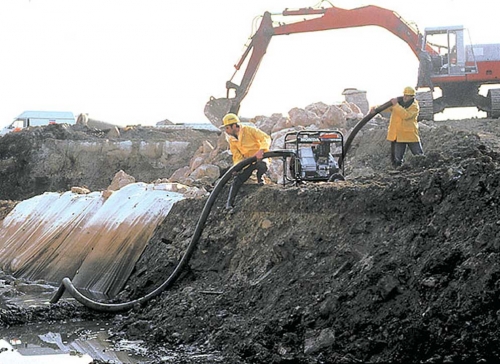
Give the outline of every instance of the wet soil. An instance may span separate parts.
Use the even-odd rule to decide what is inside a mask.
[[[396,171],[389,166],[388,145],[385,139],[386,120],[378,119],[367,125],[354,142],[346,163],[346,182],[308,183],[296,186],[246,184],[238,196],[235,209],[227,212],[223,207],[227,189],[216,202],[188,268],[172,288],[143,306],[115,316],[115,339],[144,340],[155,362],[167,362],[174,352],[176,363],[401,363],[449,363],[498,362],[500,358],[500,335],[497,328],[500,318],[500,220],[498,213],[500,201],[499,120],[470,120],[422,123],[421,131],[426,157],[408,156],[404,166]],[[184,200],[177,204],[157,229],[121,296],[125,300],[138,297],[154,289],[171,273],[189,242],[205,200]],[[73,317],[111,318],[70,302],[62,302],[49,307],[28,309],[9,307],[0,309],[0,326],[26,325],[31,322]]]

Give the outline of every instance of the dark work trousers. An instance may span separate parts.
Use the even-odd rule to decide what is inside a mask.
[[[251,164],[238,173],[234,178],[230,190],[226,206],[226,208],[230,208],[233,206],[234,200],[240,188],[249,178],[254,170],[257,170],[257,179],[260,184],[262,181],[262,177],[267,170],[268,170],[267,163],[263,161],[259,161]]]
[[[391,141],[391,161],[394,166],[400,166],[403,164],[407,146],[408,146],[413,155],[422,155],[424,154],[422,146],[420,142],[401,142]]]

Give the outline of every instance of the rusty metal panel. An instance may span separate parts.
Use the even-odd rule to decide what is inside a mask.
[[[102,208],[94,218],[98,221],[106,221],[105,224],[95,224],[99,227],[95,233],[102,237],[100,241],[88,255],[82,264],[73,280],[74,286],[87,290],[95,296],[102,295],[110,297],[114,297],[123,287],[156,227],[167,215],[174,203],[184,198],[182,194],[170,192],[153,190],[150,185],[149,190],[146,185],[144,190],[123,188],[126,195],[113,194]]]
[[[32,280],[43,279],[50,282],[58,283],[65,277],[70,277],[78,288],[99,297],[106,296],[113,297],[121,290],[152,235],[156,226],[165,218],[175,202],[185,198],[182,194],[168,191],[160,185],[134,183],[114,192],[106,200],[99,191],[84,195],[68,192],[62,194],[47,193],[22,202],[3,220],[0,226],[0,268],[16,276]]]
[[[5,271],[11,273],[15,276],[33,280],[42,279],[52,282],[57,282],[66,276],[72,277],[76,272],[78,266],[92,247],[92,241],[81,241],[82,225],[102,206],[103,200],[100,192],[83,195],[67,192],[61,195],[57,193],[47,193],[19,203],[13,211],[4,219],[0,233],[0,267]]]

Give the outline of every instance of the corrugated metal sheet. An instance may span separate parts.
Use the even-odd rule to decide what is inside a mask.
[[[16,276],[32,280],[43,279],[57,284],[65,277],[70,277],[78,288],[91,293],[95,296],[113,297],[122,289],[134,266],[146,246],[156,227],[166,216],[175,202],[184,198],[182,194],[166,191],[166,185],[135,183],[116,191],[106,200],[99,191],[84,195],[67,192],[62,194],[54,193],[46,193],[22,202],[4,219],[0,226],[0,268]]]

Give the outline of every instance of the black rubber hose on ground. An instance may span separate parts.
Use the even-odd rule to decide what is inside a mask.
[[[186,251],[176,267],[169,277],[158,287],[148,294],[140,298],[124,303],[104,303],[93,300],[85,296],[79,292],[68,277],[64,277],[59,288],[50,301],[50,303],[57,303],[66,291],[79,302],[85,306],[91,309],[102,312],[118,312],[128,310],[143,304],[162,293],[165,290],[173,285],[189,261],[194,251],[203,231],[206,221],[219,194],[225,185],[231,178],[234,172],[238,172],[248,165],[256,161],[256,157],[250,157],[231,167],[216,184],[207,201],[198,220],[194,233]],[[349,150],[354,138],[362,127],[376,115],[392,105],[391,100],[372,110],[359,122],[355,126],[344,144],[343,153],[338,163],[341,169],[346,155]],[[294,151],[284,150],[276,150],[264,154],[264,158],[286,157],[290,157],[294,155]]]
[[[49,303],[54,303],[58,302],[66,291],[79,302],[85,306],[96,311],[109,313],[129,310],[139,305],[139,306],[159,295],[166,289],[172,286],[188,263],[194,251],[203,231],[206,221],[215,202],[219,194],[225,185],[233,176],[233,172],[238,172],[248,165],[256,161],[256,157],[252,157],[246,159],[231,167],[218,181],[206,202],[198,221],[193,235],[185,253],[170,276],[158,287],[153,291],[142,297],[128,302],[120,303],[105,303],[96,301],[89,298],[80,293],[68,277],[64,277],[57,291],[51,299]],[[289,157],[296,154],[292,151],[286,150],[277,150],[264,153],[264,158]]]
[[[345,157],[350,148],[351,145],[354,138],[362,127],[376,115],[391,106],[392,106],[391,100],[379,106],[372,110],[361,120],[357,123],[349,135],[344,144],[343,155],[339,159],[338,163],[340,168],[342,168]]]

